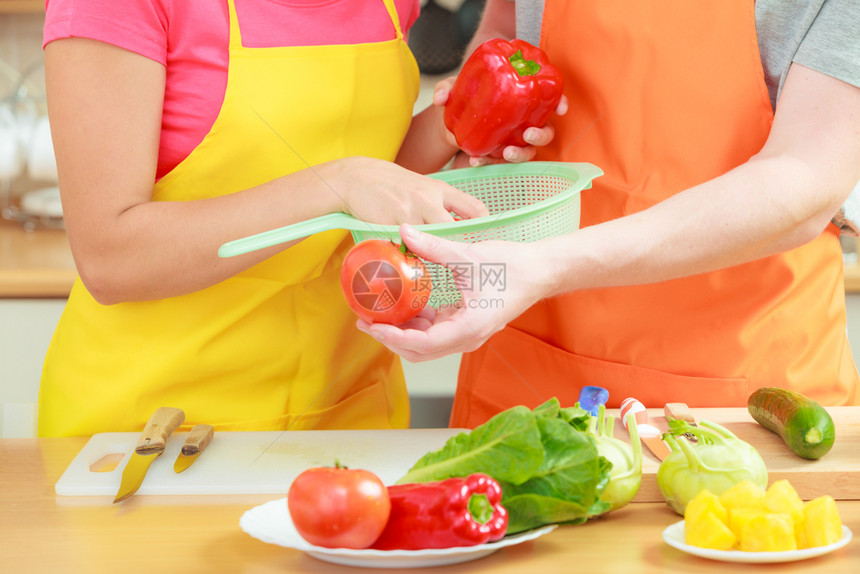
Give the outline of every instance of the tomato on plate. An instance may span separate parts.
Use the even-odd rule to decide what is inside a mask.
[[[359,317],[370,323],[402,324],[416,316],[427,304],[432,288],[432,282],[428,271],[421,259],[406,250],[405,245],[399,245],[389,240],[372,239],[358,242],[347,254],[341,272],[341,287],[348,304]]]
[[[288,510],[298,533],[311,544],[324,547],[360,549],[367,548],[375,542],[386,526],[391,508],[390,498],[387,489],[378,476],[368,470],[350,469],[337,465],[333,467],[316,467],[305,470],[294,480],[289,489],[287,499]]]

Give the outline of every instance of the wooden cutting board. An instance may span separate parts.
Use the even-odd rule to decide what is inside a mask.
[[[424,453],[438,448],[463,429],[413,429],[397,430],[254,432],[217,432],[209,447],[187,471],[177,475],[172,467],[187,433],[175,433],[169,439],[165,453],[153,462],[138,494],[224,495],[231,494],[274,494],[285,495],[293,479],[302,471],[312,466],[331,465],[336,458],[347,467],[372,469],[387,485],[397,481]],[[804,500],[827,494],[843,500],[860,500],[860,407],[828,407],[836,425],[836,441],[831,451],[817,462],[796,457],[777,436],[756,423],[744,408],[691,409],[697,420],[709,420],[724,426],[757,449],[766,463],[771,481],[788,478]],[[140,433],[101,433],[93,436],[70,464],[55,486],[56,494],[63,496],[102,495],[114,496],[119,486],[121,473]],[[634,502],[662,502],[655,477],[660,462],[643,447],[643,481]],[[668,429],[662,409],[648,409],[652,424],[663,430]],[[112,470],[97,472],[91,469],[112,457],[119,463]],[[629,442],[629,435],[616,417],[615,437]],[[609,413],[617,416],[617,409],[609,409]]]
[[[795,455],[780,438],[757,423],[749,414],[746,408],[692,408],[691,412],[697,421],[708,420],[721,425],[756,448],[762,457],[768,470],[769,484],[779,479],[788,479],[795,488],[802,499],[808,500],[827,493],[839,500],[860,500],[860,407],[827,407],[836,427],[836,438],[832,449],[819,460],[806,460]],[[656,476],[659,465],[658,459],[643,446],[643,478],[641,487],[633,501],[644,502],[664,501],[657,486]],[[650,423],[662,431],[669,429],[662,409],[648,409]],[[629,442],[629,435],[616,417],[614,436]],[[617,417],[618,409],[608,409],[609,413]]]

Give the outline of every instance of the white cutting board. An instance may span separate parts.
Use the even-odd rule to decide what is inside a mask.
[[[333,466],[336,459],[344,466],[372,470],[386,484],[392,484],[406,473],[421,456],[444,445],[447,440],[464,429],[410,429],[406,430],[364,430],[233,432],[216,432],[210,444],[189,469],[179,474],[174,473],[173,466],[188,432],[175,432],[169,439],[164,453],[153,461],[137,494],[146,495],[286,494],[294,478],[305,469],[317,466]],[[73,460],[55,485],[56,494],[66,496],[95,495],[115,495],[121,482],[121,475],[139,438],[140,433],[101,433],[93,436]],[[107,455],[124,454],[114,470],[107,472],[92,472],[89,467]]]

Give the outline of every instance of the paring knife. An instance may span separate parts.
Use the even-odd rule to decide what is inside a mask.
[[[185,415],[181,409],[170,407],[160,407],[149,419],[132,454],[130,459],[123,471],[120,485],[114,503],[124,500],[134,494],[140,486],[152,461],[164,451],[167,439],[177,427],[183,423]]]
[[[210,442],[214,434],[214,429],[211,425],[199,424],[192,428],[183,445],[174,465],[174,472],[179,473],[189,468],[199,455],[203,452]]]
[[[664,407],[664,413],[667,419],[675,419],[684,421],[693,426],[697,426],[695,419],[686,403],[667,403]],[[682,436],[694,443],[697,442],[696,436],[688,432]]]
[[[649,419],[647,411],[643,404],[635,398],[630,397],[621,402],[620,416],[623,424],[627,429],[627,414],[632,413],[637,426],[638,433],[643,444],[662,462],[671,452],[668,446],[663,442],[661,437],[662,433],[655,427],[648,423]]]

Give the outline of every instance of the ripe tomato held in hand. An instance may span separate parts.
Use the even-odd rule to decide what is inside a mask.
[[[372,239],[358,242],[347,254],[341,272],[341,287],[348,304],[359,317],[370,323],[402,324],[416,316],[426,305],[432,289],[432,284],[428,270],[420,259],[405,248],[387,240]]]
[[[301,536],[310,543],[321,547],[363,549],[374,543],[386,526],[390,513],[391,505],[387,489],[380,479],[372,472],[360,469],[349,469],[338,465],[334,467],[318,467],[305,470],[293,481],[288,492],[287,503],[289,512],[294,525]]]

